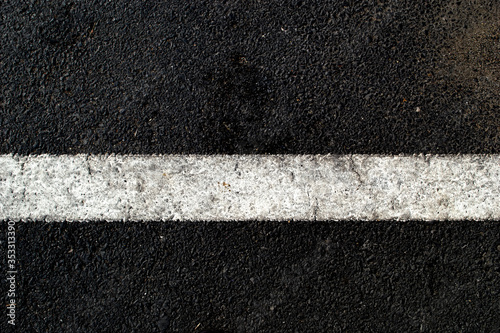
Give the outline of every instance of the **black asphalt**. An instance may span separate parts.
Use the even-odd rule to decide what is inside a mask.
[[[0,2],[0,153],[24,154],[125,153],[155,154],[380,153],[500,153],[500,4],[497,0],[263,1],[137,1],[43,1],[7,0]],[[17,332],[199,332],[210,327],[228,332],[499,332],[500,322],[500,224],[496,222],[289,222],[104,223],[51,223],[32,221],[16,223],[18,265]],[[4,270],[7,257],[7,221],[0,222],[0,261]],[[4,311],[0,321],[0,333],[10,331]],[[7,301],[8,282],[1,278],[1,297]]]
[[[453,1],[357,1],[298,0],[288,1],[184,1],[31,1],[9,0],[0,3],[0,82],[1,86],[0,153],[259,153],[498,153],[500,149],[500,4],[497,0]]]
[[[22,332],[198,332],[208,328],[235,332],[497,332],[500,327],[500,224],[493,222],[293,222],[113,223],[109,222],[71,223],[17,223],[19,266],[18,326]],[[0,319],[0,331],[5,332],[6,322]],[[3,227],[0,237],[4,249],[5,233]]]

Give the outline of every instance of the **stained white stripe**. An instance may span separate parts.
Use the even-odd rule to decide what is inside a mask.
[[[31,219],[53,221],[69,220],[74,221],[102,219],[111,220],[338,220],[346,219],[363,220],[391,219],[408,220],[471,220],[500,219],[500,155],[419,156],[321,155],[226,155],[212,156],[186,155],[140,156],[49,155],[25,156],[0,155],[0,219]]]

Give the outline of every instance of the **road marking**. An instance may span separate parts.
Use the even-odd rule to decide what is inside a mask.
[[[154,156],[132,155],[117,156],[113,155],[44,155],[30,156],[0,155],[0,219],[60,221],[113,220],[310,220],[495,220],[500,219],[500,155],[432,155],[398,156],[355,155],[172,155]]]

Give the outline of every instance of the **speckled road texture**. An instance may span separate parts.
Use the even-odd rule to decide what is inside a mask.
[[[500,4],[497,0],[279,1],[136,1],[43,1],[7,0],[0,2],[0,153],[25,155],[45,153],[202,154],[299,154],[500,153],[499,67]],[[31,221],[16,223],[18,265],[17,332],[197,332],[212,327],[230,332],[499,332],[500,323],[500,225],[494,221],[397,222],[393,221],[339,222],[128,222],[49,223]],[[0,223],[0,267],[6,267],[7,221]],[[0,332],[9,332],[5,313],[0,316]],[[7,282],[1,278],[1,298],[7,300]]]
[[[500,45],[500,4],[497,0],[437,1],[410,0],[394,1],[183,1],[29,1],[9,0],[0,4],[0,84],[2,88],[0,104],[0,153],[263,153],[500,153]]]
[[[78,223],[17,223],[19,266],[19,328],[26,332],[197,332],[208,327],[231,332],[498,332],[500,300],[500,226],[494,222],[320,222],[197,222],[128,223],[106,222]],[[5,332],[5,321],[2,317],[0,328]],[[3,231],[0,235],[4,249],[5,235]]]

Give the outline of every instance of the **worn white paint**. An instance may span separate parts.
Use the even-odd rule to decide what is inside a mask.
[[[426,220],[500,220],[500,155],[434,155],[402,156],[346,155],[210,155],[119,156],[71,155],[55,156],[48,155],[28,156],[0,155],[0,219],[61,221],[116,220],[209,220],[225,221],[236,220]]]

